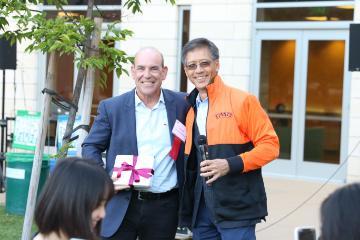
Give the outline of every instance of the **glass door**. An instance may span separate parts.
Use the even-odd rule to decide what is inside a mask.
[[[264,171],[274,174],[287,175],[296,175],[296,164],[295,162],[297,141],[296,134],[298,124],[295,116],[298,98],[295,96],[297,87],[294,85],[298,83],[300,59],[295,56],[301,55],[301,34],[297,31],[262,31],[257,33],[256,40],[256,56],[257,62],[255,72],[256,83],[254,92],[258,92],[260,101],[262,105],[267,112],[278,135],[280,140],[280,154],[279,159],[265,167]]]
[[[346,78],[345,59],[347,36],[346,32],[338,31],[262,31],[257,33],[256,40],[256,58],[258,62],[255,72],[256,83],[254,91],[258,92],[261,103],[268,113],[280,140],[280,154],[279,159],[265,167],[264,171],[272,174],[296,176],[315,178],[327,178],[336,170],[344,158],[342,154],[342,134],[344,111],[343,112],[344,83]],[[336,179],[345,179],[345,167],[337,174]]]
[[[299,114],[299,119],[301,124],[299,137],[300,141],[297,147],[300,151],[298,156],[297,175],[318,178],[328,178],[338,169],[340,165],[347,157],[346,129],[348,129],[346,122],[347,110],[346,105],[348,94],[346,94],[348,89],[347,84],[347,47],[348,31],[321,31],[309,30],[303,32],[302,37],[304,50],[302,55],[300,93],[301,91],[301,101],[300,105],[302,110]],[[338,173],[334,177],[335,180],[345,180],[346,174],[346,167],[342,167]]]

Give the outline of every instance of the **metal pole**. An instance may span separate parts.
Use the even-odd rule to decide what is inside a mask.
[[[5,71],[6,71],[4,68],[3,73],[3,78],[2,99],[2,108],[1,129],[1,153],[4,153],[4,129],[5,131],[3,121],[5,121]]]
[[[4,128],[6,124],[5,119],[5,77],[6,77],[5,72],[7,70],[3,69],[3,73],[2,96],[2,116],[0,124],[1,128],[0,151],[0,192],[3,192],[4,187],[3,176],[4,162],[5,158],[4,145]]]

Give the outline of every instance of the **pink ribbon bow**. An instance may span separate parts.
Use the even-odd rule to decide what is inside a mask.
[[[143,168],[137,169],[135,168],[137,161],[138,156],[133,156],[133,164],[131,165],[125,162],[122,163],[120,168],[118,167],[114,167],[113,171],[117,172],[117,178],[121,177],[121,172],[124,171],[132,171],[129,181],[129,185],[132,186],[134,182],[139,182],[140,180],[140,176],[141,176],[147,179],[151,177],[154,173],[154,170],[150,168]]]

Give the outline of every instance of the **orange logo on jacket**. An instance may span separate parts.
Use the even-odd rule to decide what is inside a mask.
[[[218,113],[214,116],[216,116],[216,119],[225,118],[230,118],[234,115],[230,112],[221,112],[219,113]]]

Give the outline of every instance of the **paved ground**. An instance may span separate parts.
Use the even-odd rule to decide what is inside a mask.
[[[266,189],[268,196],[268,209],[269,215],[266,222],[257,225],[257,240],[289,240],[293,239],[294,228],[298,226],[314,226],[319,234],[320,223],[319,218],[319,210],[321,202],[332,192],[342,184],[329,183],[321,190],[315,194],[313,198],[300,207],[300,205],[321,187],[322,183],[318,182],[314,182],[281,178],[274,178],[266,177],[265,180]],[[300,208],[281,221],[275,224],[280,219],[287,215],[299,207]]]
[[[293,239],[293,232],[295,227],[300,226],[313,226],[319,230],[319,208],[322,201],[328,194],[332,192],[341,185],[332,183],[328,184],[309,201],[282,221],[274,223],[298,207],[318,189],[323,184],[319,182],[313,182],[301,180],[296,180],[285,178],[281,178],[265,177],[265,183],[268,196],[268,205],[269,215],[266,223],[257,224],[257,240],[289,240]],[[5,198],[4,194],[0,194],[0,204],[4,204]]]

